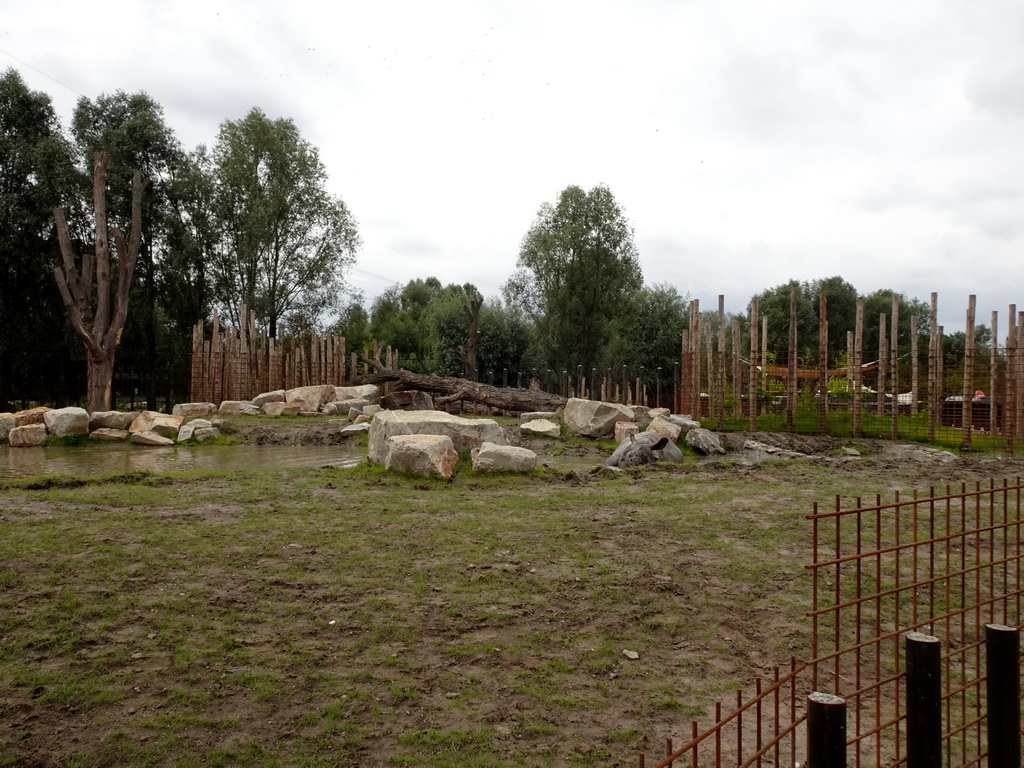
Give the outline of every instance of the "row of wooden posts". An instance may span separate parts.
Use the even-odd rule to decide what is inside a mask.
[[[728,417],[747,416],[749,430],[755,430],[765,407],[763,394],[771,377],[784,382],[786,430],[793,431],[801,380],[810,382],[816,400],[820,431],[824,435],[830,406],[829,378],[846,377],[855,436],[861,436],[864,409],[873,401],[878,414],[890,413],[892,438],[900,435],[900,411],[916,416],[926,404],[928,417],[927,438],[934,441],[944,411],[956,410],[952,426],[962,428],[964,448],[970,448],[972,431],[979,427],[1013,438],[1024,438],[1024,314],[1011,304],[1005,346],[999,348],[998,312],[991,312],[992,348],[986,371],[975,366],[976,297],[970,294],[966,311],[965,346],[960,390],[947,393],[959,399],[947,404],[943,383],[950,372],[944,371],[943,350],[944,328],[937,323],[938,295],[931,293],[927,355],[921,360],[916,316],[910,317],[910,350],[899,348],[900,298],[894,294],[890,314],[880,313],[877,359],[864,360],[864,299],[857,299],[855,329],[846,333],[846,366],[828,369],[828,330],[826,293],[819,295],[818,368],[798,369],[797,299],[795,290],[791,296],[787,366],[770,365],[767,345],[768,317],[760,317],[757,297],[750,303],[749,350],[741,348],[741,318],[733,317],[729,345],[723,295],[718,297],[717,334],[704,324],[698,300],[691,301],[688,328],[682,332],[679,409],[702,417],[714,417],[721,426]],[[865,402],[865,372],[874,371],[875,390]],[[988,395],[983,406],[974,398],[982,382]],[[925,380],[926,399],[922,399],[922,376]]]
[[[226,400],[248,400],[263,392],[327,383],[343,385],[351,381],[352,376],[367,371],[367,363],[359,361],[357,351],[346,352],[345,338],[328,333],[321,336],[312,331],[309,336],[281,341],[268,337],[265,331],[256,331],[255,313],[242,306],[242,315],[247,320],[238,327],[221,326],[218,312],[214,311],[210,339],[205,338],[205,322],[199,321],[193,328],[190,391],[190,401],[219,403]],[[389,367],[397,366],[397,352],[388,348],[383,352],[384,364]]]

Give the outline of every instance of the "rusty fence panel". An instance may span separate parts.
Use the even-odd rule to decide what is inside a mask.
[[[987,758],[984,652],[986,624],[1021,628],[1024,521],[1021,514],[1022,483],[1020,479],[992,481],[907,496],[895,495],[892,501],[855,499],[850,507],[836,496],[834,510],[811,513],[812,587],[808,616],[812,624],[811,660],[802,664],[792,659],[787,674],[777,670],[769,686],[756,681],[755,695],[746,702],[738,691],[736,709],[725,713],[718,702],[714,724],[702,731],[694,720],[691,741],[676,749],[667,741],[665,758],[654,766],[773,766],[803,764],[807,747],[805,696],[817,691],[830,692],[848,701],[847,735],[851,766],[898,766],[906,763],[906,726],[903,636],[910,631],[935,636],[942,642],[943,749],[948,767],[982,765]],[[639,766],[646,767],[646,755],[639,753]]]

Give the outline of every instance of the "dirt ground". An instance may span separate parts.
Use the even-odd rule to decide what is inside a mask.
[[[0,766],[117,765],[634,765],[635,750],[684,733],[697,704],[652,687],[644,676],[677,671],[676,687],[692,687],[693,701],[705,701],[716,685],[764,673],[800,647],[802,629],[778,611],[779,600],[792,598],[793,577],[780,567],[755,585],[738,584],[727,576],[726,555],[702,549],[662,517],[645,517],[645,502],[662,503],[657,487],[674,478],[726,479],[732,484],[725,510],[738,521],[723,538],[785,522],[784,512],[762,504],[767,488],[774,499],[795,499],[808,483],[824,493],[833,481],[874,492],[1024,475],[1024,460],[991,456],[963,456],[911,443],[760,433],[721,434],[726,457],[627,470],[631,486],[598,498],[599,470],[568,470],[531,494],[544,498],[551,515],[565,514],[556,547],[573,548],[575,538],[587,542],[576,559],[596,566],[563,565],[533,533],[478,545],[470,535],[457,550],[424,547],[438,519],[428,486],[368,485],[363,493],[384,509],[381,517],[359,531],[371,540],[397,528],[410,543],[409,563],[426,579],[416,601],[402,600],[386,572],[341,585],[331,546],[347,535],[340,529],[318,544],[319,530],[269,531],[256,544],[240,540],[216,556],[246,561],[193,563],[195,525],[226,529],[247,520],[244,505],[202,499],[225,489],[174,480],[149,484],[166,496],[194,492],[194,504],[154,503],[146,509],[175,534],[159,553],[116,521],[64,531],[85,546],[67,545],[60,564],[34,561],[31,553],[6,550],[12,575],[0,584],[8,619],[0,636],[0,661],[32,623],[30,600],[51,600],[43,575],[60,580],[72,565],[114,546],[125,553],[124,571],[108,574],[134,592],[133,608],[118,618],[88,619],[73,641],[29,640],[25,647],[35,676],[10,685],[0,706]],[[54,500],[0,494],[0,526],[7,521],[43,526],[62,513],[94,514],[102,498]],[[65,665],[107,670],[119,680],[117,701],[95,703],[59,694],[60,681],[49,674]],[[296,425],[278,429],[261,426],[228,428],[249,443],[333,444],[343,440],[332,427]],[[206,608],[182,608],[220,645],[182,656],[180,646],[199,642],[188,627],[157,626],[151,614],[177,594]],[[315,470],[281,492],[341,507],[349,498],[334,474],[323,480]],[[658,666],[640,674],[622,658],[620,645],[601,655],[601,638],[611,634],[640,645]],[[708,611],[742,598],[744,610],[721,617],[716,639],[682,635],[677,621],[696,626],[711,620]],[[605,448],[513,437],[544,457],[565,453],[600,458]],[[511,578],[526,585],[511,606],[487,592],[493,584]],[[743,448],[749,440],[812,457],[793,462]],[[612,586],[584,586],[605,560],[621,568]],[[611,614],[594,600],[600,588],[629,593]],[[288,623],[246,621],[238,616],[258,616],[266,602]],[[358,667],[341,699],[329,679],[342,678],[342,667]],[[550,652],[508,652],[540,634]],[[119,598],[98,582],[77,587],[109,602]],[[310,604],[338,621],[309,623],[302,617]],[[381,628],[367,641],[367,611],[376,611]],[[400,492],[402,518],[385,514]],[[492,489],[482,486],[474,494],[484,509]],[[666,576],[659,562],[686,576],[685,582]],[[713,481],[695,498],[711,500],[716,489]],[[542,680],[560,690],[537,693]],[[474,514],[471,508],[444,514]]]

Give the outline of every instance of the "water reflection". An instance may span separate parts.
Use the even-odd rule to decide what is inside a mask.
[[[67,474],[84,475],[141,470],[159,472],[176,472],[196,470],[223,470],[285,467],[354,466],[366,458],[366,448],[351,446],[271,446],[251,445],[150,447],[126,445],[92,445],[75,447],[59,447],[53,446],[22,448],[0,447],[0,477],[21,477],[33,475]]]

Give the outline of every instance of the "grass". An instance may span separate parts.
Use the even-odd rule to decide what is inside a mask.
[[[11,725],[0,733],[0,767],[39,759],[67,765],[634,765],[634,749],[657,743],[677,724],[702,715],[717,695],[807,647],[807,535],[802,519],[813,501],[878,491],[875,475],[838,474],[816,464],[793,462],[791,483],[762,477],[717,464],[688,474],[665,465],[583,478],[550,470],[514,476],[458,474],[453,482],[400,476],[363,463],[358,468],[30,478],[0,482],[0,716]],[[64,736],[68,717],[88,725],[75,742]]]

